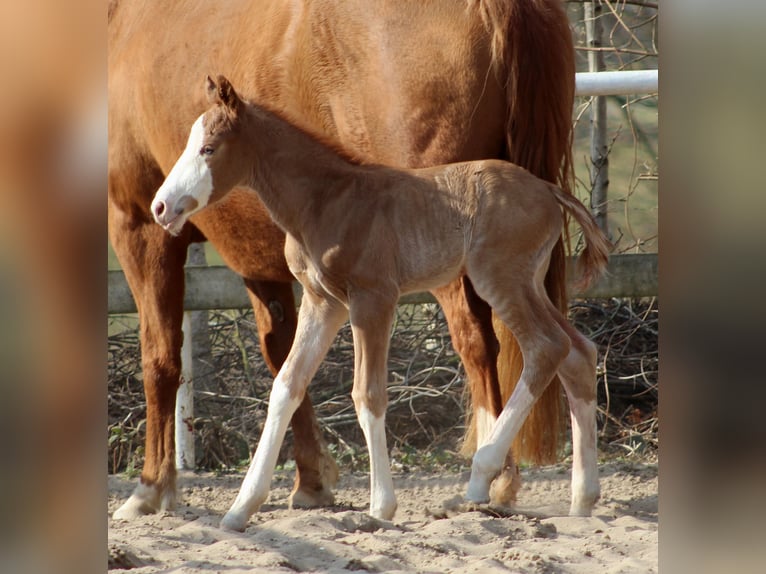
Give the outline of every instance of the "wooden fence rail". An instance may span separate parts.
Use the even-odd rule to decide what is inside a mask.
[[[617,297],[637,297],[654,296],[658,294],[658,254],[621,254],[611,256],[607,274],[583,293],[572,293],[572,297],[604,298]],[[225,266],[192,267],[186,267],[186,287],[184,304],[185,310],[239,309],[250,308],[250,303],[241,277]],[[108,314],[123,314],[136,312],[136,307],[122,270],[109,270],[108,275]],[[401,303],[418,303],[435,302],[434,298],[428,293],[408,295],[402,298]],[[296,281],[295,285],[296,299],[299,300],[300,286]]]

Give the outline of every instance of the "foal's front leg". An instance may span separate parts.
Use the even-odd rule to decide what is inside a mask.
[[[355,361],[354,381],[352,395],[358,419],[366,440],[370,461],[370,479],[371,497],[369,514],[374,517],[389,520],[393,518],[397,506],[387,449],[385,425],[385,414],[387,403],[387,355],[397,297],[387,298],[383,296],[364,293],[353,298],[350,307],[350,319],[354,341]]]
[[[296,467],[294,486],[289,499],[291,506],[310,507],[332,505],[334,501],[333,488],[337,482],[339,470],[324,441],[309,394],[305,394],[302,401],[293,415],[291,422],[294,439],[294,452]],[[292,283],[244,279],[254,310],[263,358],[272,374],[276,377],[291,348],[297,326],[297,318]]]
[[[258,510],[267,497],[279,450],[284,438],[288,423],[301,401],[308,385],[326,354],[335,336],[347,317],[346,309],[337,302],[323,298],[304,287],[304,293],[299,313],[295,340],[286,360],[274,381],[269,401],[267,416],[259,443],[254,456],[235,502],[222,520],[221,527],[230,530],[243,531],[251,515]]]

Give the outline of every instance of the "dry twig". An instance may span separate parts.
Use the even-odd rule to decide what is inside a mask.
[[[404,461],[442,460],[453,464],[465,429],[464,372],[450,342],[446,323],[440,309],[434,305],[401,306],[391,344],[388,425],[390,446],[396,458]],[[637,452],[651,451],[657,444],[657,301],[612,301],[576,301],[572,307],[572,318],[577,327],[599,344],[601,357],[599,386],[601,445]],[[230,468],[246,462],[258,439],[265,415],[272,377],[261,358],[251,311],[212,312],[210,323],[216,391],[195,391],[195,428],[198,467],[208,469]],[[109,467],[110,472],[139,469],[142,463],[145,416],[145,403],[140,377],[140,360],[137,330],[129,329],[109,336]],[[353,376],[353,347],[350,328],[343,328],[310,388],[317,415],[337,458],[344,464],[365,464],[364,439],[358,427],[350,393]],[[290,458],[290,434],[282,458]]]

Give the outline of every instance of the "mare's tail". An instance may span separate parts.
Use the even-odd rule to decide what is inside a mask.
[[[571,193],[573,182],[571,142],[575,79],[574,47],[567,15],[560,0],[469,0],[469,7],[478,11],[489,33],[492,55],[500,85],[505,86],[507,106],[506,127],[506,159],[525,168],[536,176],[556,184],[567,193]],[[563,415],[563,394],[560,382],[556,376],[535,404],[511,447],[517,458],[540,464],[557,462],[566,419]],[[500,347],[497,369],[503,405],[508,400],[517,382],[523,367],[522,357],[515,338],[500,320],[495,320],[494,324]],[[555,246],[545,283],[549,297],[563,313],[567,308],[566,285],[566,258],[569,239],[565,236]],[[470,451],[476,421],[471,418],[464,451]]]
[[[584,289],[602,275],[607,265],[611,244],[596,222],[591,213],[585,208],[581,202],[572,195],[564,192],[554,185],[548,185],[549,189],[552,191],[558,202],[574,219],[582,229],[586,245],[577,261],[578,278],[575,283],[576,289]]]

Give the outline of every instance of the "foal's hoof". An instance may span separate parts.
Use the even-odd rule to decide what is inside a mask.
[[[570,507],[569,516],[578,517],[590,517],[597,501],[600,499],[600,492],[596,490],[581,498],[575,498],[572,502]]]
[[[244,532],[250,517],[244,516],[238,513],[232,512],[228,512],[221,521],[220,526],[221,530],[236,532]]]
[[[490,502],[490,481],[476,473],[472,472],[464,497],[465,501],[469,503],[480,504],[486,504]]]
[[[394,500],[381,503],[370,507],[369,515],[374,519],[390,521],[394,518],[397,507],[397,503],[395,499]]]
[[[572,506],[570,509],[569,514],[570,517],[591,517],[592,513],[592,508],[588,507],[576,507]]]
[[[479,505],[484,504],[489,504],[490,500],[489,494],[487,489],[481,488],[471,488],[469,485],[464,496],[464,499],[466,503]]]

